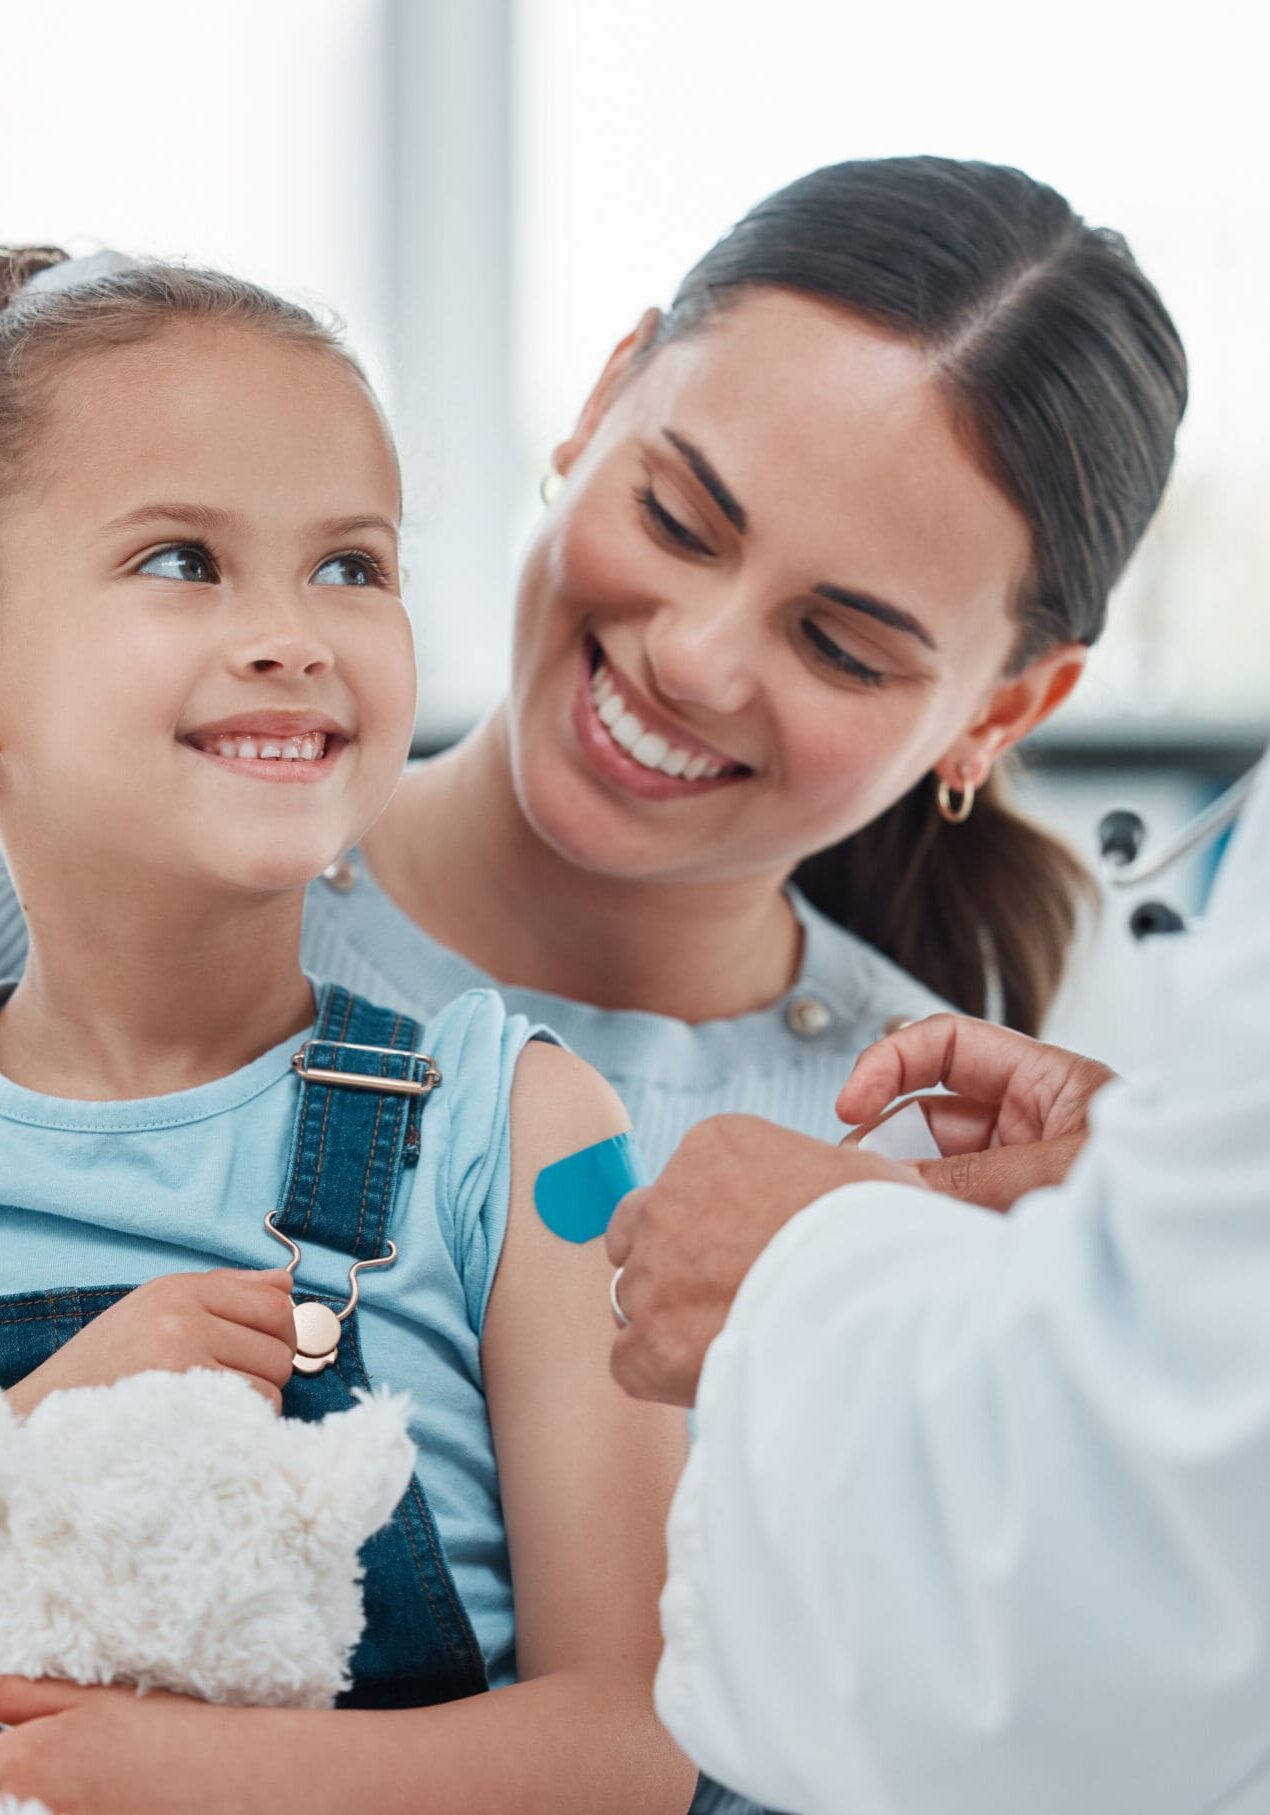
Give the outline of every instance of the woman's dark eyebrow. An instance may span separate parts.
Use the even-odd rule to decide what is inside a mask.
[[[664,436],[679,453],[727,519],[738,532],[744,534],[748,525],[747,512],[720,476],[702,451],[695,444],[668,427],[664,427],[662,432]]]
[[[933,652],[938,652],[938,643],[920,620],[906,610],[875,598],[847,590],[828,583],[821,583],[812,588],[813,593],[830,601],[867,616],[882,624],[912,636]]]

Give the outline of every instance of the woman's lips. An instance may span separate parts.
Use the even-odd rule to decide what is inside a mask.
[[[624,678],[608,664],[598,644],[586,640],[571,712],[575,734],[594,767],[626,790],[648,799],[677,799],[702,794],[745,778],[751,771],[655,718],[651,724],[641,714],[642,698],[632,708],[622,690]]]

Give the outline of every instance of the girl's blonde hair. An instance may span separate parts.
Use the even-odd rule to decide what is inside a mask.
[[[144,343],[177,322],[222,323],[268,333],[288,342],[337,355],[365,382],[364,372],[343,344],[341,327],[256,285],[222,272],[151,260],[59,290],[26,290],[35,275],[67,261],[69,254],[56,247],[0,247],[0,490],[14,484],[28,469],[37,440],[40,412],[47,388],[67,365],[113,349]]]

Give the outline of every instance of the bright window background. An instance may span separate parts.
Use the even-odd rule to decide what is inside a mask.
[[[344,316],[397,425],[406,477],[406,560],[420,662],[422,738],[434,744],[465,729],[505,685],[516,552],[538,509],[537,482],[612,345],[648,304],[668,302],[683,271],[755,200],[819,162],[926,150],[1016,163],[1061,189],[1090,220],[1122,229],[1175,314],[1192,358],[1193,401],[1167,506],[1114,605],[1112,630],[1055,741],[1073,751],[1031,784],[1034,805],[1089,854],[1096,817],[1111,804],[1139,805],[1160,835],[1193,809],[1270,722],[1270,165],[1255,9],[1242,0],[1179,9],[1133,0],[1068,0],[1063,8],[926,0],[885,8],[836,0],[266,0],[112,0],[0,0],[0,240],[173,253],[228,267]],[[1149,1050],[1155,959],[1128,946],[1119,902],[1055,1030],[1127,1067]],[[1182,907],[1202,893],[1202,864],[1164,891]],[[1164,744],[1172,766],[1142,766]]]

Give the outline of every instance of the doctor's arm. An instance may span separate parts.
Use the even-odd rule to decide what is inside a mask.
[[[852,1184],[791,1219],[749,1273],[700,1380],[697,1442],[672,1515],[658,1709],[703,1769],[774,1807],[858,1815],[1070,1815],[1073,1809],[1175,1815],[1264,1807],[1270,1787],[1270,1221],[1270,920],[1261,907],[1262,873],[1244,857],[1247,885],[1226,890],[1218,919],[1186,950],[1172,1051],[1152,1078],[1098,1091],[1089,1141],[1062,1188],[1025,1198],[1008,1218],[887,1184]]]

